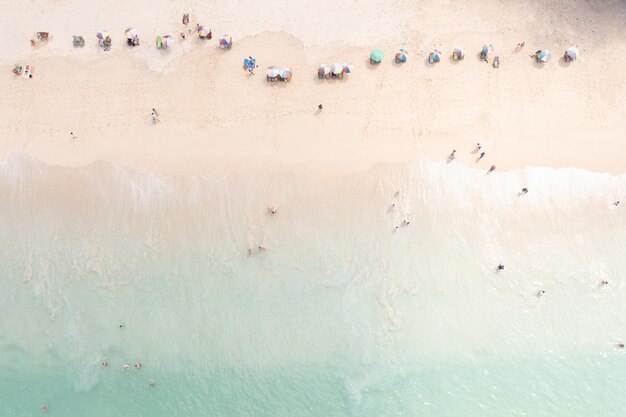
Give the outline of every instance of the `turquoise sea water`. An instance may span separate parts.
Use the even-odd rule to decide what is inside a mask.
[[[17,153],[0,168],[0,416],[38,416],[45,402],[50,416],[622,416],[626,407],[626,354],[615,345],[626,337],[626,211],[610,204],[626,192],[626,178],[575,170],[530,169],[493,174],[424,161],[374,169],[370,172],[326,179],[292,175],[170,178],[138,173],[105,164],[73,169],[47,166]],[[526,196],[516,194],[525,185],[531,190]],[[267,206],[277,206],[277,214],[268,214]],[[493,270],[502,261],[505,271]]]

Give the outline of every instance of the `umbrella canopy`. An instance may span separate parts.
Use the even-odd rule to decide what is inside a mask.
[[[330,73],[331,69],[331,68],[329,65],[325,64],[320,64],[318,68],[318,74],[324,76]]]
[[[575,47],[570,47],[565,51],[565,55],[566,59],[573,60],[571,61],[576,60],[579,53],[578,49]]]
[[[243,64],[244,67],[249,69],[253,69],[255,67],[256,63],[256,59],[251,57],[249,57],[244,59]]]
[[[228,36],[229,35],[224,35],[223,37],[219,39],[219,44],[221,48],[224,48],[230,46],[232,43],[232,37]]]
[[[271,78],[274,78],[278,76],[280,71],[280,69],[274,66],[270,66],[269,68],[268,66],[267,76]]]
[[[491,44],[484,44],[482,48],[482,53],[486,55],[494,51],[494,46]]]
[[[334,63],[333,65],[332,63],[331,70],[332,74],[333,74],[337,75],[342,73],[343,71],[343,65],[339,63]]]
[[[343,65],[343,72],[347,74],[351,73],[352,69],[352,63],[346,63],[344,64]]]
[[[453,51],[452,56],[454,60],[460,60],[464,59],[465,54],[462,48],[456,47]]]
[[[290,80],[292,77],[292,70],[289,68],[281,68],[279,71],[279,76],[284,80]]]
[[[441,56],[441,52],[438,50],[436,49],[430,52],[429,51],[429,55],[428,59],[430,63],[433,63],[440,62]]]
[[[208,36],[211,32],[211,29],[206,26],[202,25],[198,25],[198,27],[197,29],[199,37],[203,38]]]
[[[109,36],[108,32],[104,31],[101,31],[96,33],[96,37],[101,41],[102,41]]]
[[[540,62],[547,62],[551,57],[551,52],[547,50],[543,50],[541,51],[540,51],[537,57],[537,61]]]
[[[125,31],[126,38],[130,40],[137,38],[138,38],[138,32],[133,28],[127,28]]]
[[[173,38],[169,35],[165,35],[163,36],[158,36],[156,40],[156,44],[157,48],[167,48],[173,45]]]
[[[396,54],[395,57],[396,60],[400,62],[406,62],[408,58],[408,52],[403,49],[399,49]]]
[[[375,49],[371,51],[370,56],[370,60],[374,62],[380,63],[382,60],[384,56],[384,54],[381,50],[377,49]]]

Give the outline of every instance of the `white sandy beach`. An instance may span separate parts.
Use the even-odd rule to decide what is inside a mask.
[[[457,161],[485,170],[494,163],[500,169],[529,166],[576,167],[615,174],[624,172],[626,152],[626,41],[623,35],[626,18],[624,2],[445,2],[441,3],[393,1],[372,5],[338,2],[294,3],[287,6],[225,3],[211,7],[192,1],[183,6],[139,1],[130,6],[47,1],[42,4],[11,3],[3,15],[0,36],[6,40],[0,53],[4,69],[0,76],[0,90],[4,92],[0,107],[0,157],[20,149],[53,164],[75,166],[101,160],[154,172],[191,174],[300,171],[320,173],[337,173],[364,170],[380,162],[394,162],[426,157],[435,161],[445,159],[452,149],[457,149]],[[199,21],[212,27],[215,38],[204,42],[192,34],[184,42],[178,35],[183,11],[191,13],[191,29]],[[355,70],[343,80],[317,80],[316,69],[319,63],[352,62]],[[267,65],[292,66],[294,80],[272,86],[264,80]],[[481,47],[486,41],[493,44],[502,64],[497,70],[477,58]],[[14,76],[10,70],[16,62],[36,67],[34,79],[26,80]],[[126,46],[123,31],[128,25],[138,29],[143,45],[133,49]],[[105,52],[98,47],[94,32],[107,29],[113,38],[113,51]],[[173,47],[165,51],[154,48],[155,35],[168,33],[177,36]],[[537,49],[550,49],[555,55],[547,64],[535,64],[528,56]],[[260,67],[252,78],[240,68],[243,57],[254,55]],[[33,49],[28,41],[36,31],[50,31],[50,43]],[[218,50],[216,38],[226,32],[235,38],[232,50]],[[371,66],[367,59],[372,48],[380,48],[387,53],[381,65]],[[578,46],[581,57],[568,65],[561,58],[564,48]],[[434,47],[443,51],[444,59],[434,66],[426,63],[427,52]],[[410,52],[409,63],[394,64],[392,55],[402,46]],[[466,60],[455,64],[449,57],[454,46],[466,49]],[[472,150],[476,142],[483,143],[486,156],[477,164]],[[85,36],[85,48],[74,49],[70,41],[75,34]],[[149,113],[154,106],[160,112],[161,122],[153,126]],[[513,54],[516,43],[526,41],[523,51]],[[316,112],[319,103],[325,106],[321,115]]]

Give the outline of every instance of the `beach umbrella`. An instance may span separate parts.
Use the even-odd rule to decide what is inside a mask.
[[[377,49],[375,49],[371,51],[370,58],[371,61],[376,63],[380,63],[382,60],[384,56],[384,54],[381,50]]]
[[[106,38],[110,36],[109,35],[108,32],[104,31],[101,31],[96,33],[96,37],[100,40],[98,41],[102,41]]]
[[[169,35],[165,35],[163,36],[158,36],[156,40],[156,44],[157,48],[167,48],[173,45],[173,38]]]
[[[292,70],[289,68],[281,68],[279,71],[279,76],[284,80],[290,80],[292,77]]]
[[[197,29],[199,37],[204,38],[209,36],[210,33],[211,35],[211,29],[206,26],[202,25],[199,24]]]
[[[268,66],[267,76],[271,78],[274,78],[278,76],[280,71],[279,67],[271,66],[269,68]]]
[[[232,37],[228,36],[229,35],[224,35],[223,37],[219,39],[219,44],[221,48],[225,48],[231,46],[232,44]]]
[[[578,49],[575,47],[569,47],[565,52],[565,56],[564,54],[565,59],[571,61],[576,60],[579,53]]]
[[[541,51],[540,51],[537,57],[537,61],[540,62],[547,62],[551,57],[551,52],[547,50],[543,50]]]
[[[256,63],[256,59],[251,57],[249,57],[244,59],[243,64],[244,68],[251,69],[255,68]]]
[[[403,49],[399,49],[396,54],[395,57],[396,61],[399,62],[406,62],[408,58],[408,52]]]
[[[429,63],[433,63],[440,62],[441,56],[441,52],[438,50],[436,49],[430,52],[428,57]]]
[[[133,28],[127,28],[125,31],[126,38],[130,40],[137,38],[138,38],[138,32]]]
[[[352,69],[352,64],[350,63],[345,63],[347,64],[343,64],[343,72],[347,74],[351,73]]]
[[[325,64],[320,64],[318,68],[318,75],[323,76],[327,76],[325,75],[330,74],[331,68],[329,65]]]
[[[453,60],[463,60],[465,55],[463,50],[461,48],[457,47],[455,47],[452,54]]]
[[[488,55],[490,53],[494,51],[494,46],[491,44],[484,44],[482,48],[482,52],[484,55]]]
[[[343,65],[339,63],[334,63],[333,65],[332,63],[331,70],[332,74],[337,75],[342,73],[343,71]]]

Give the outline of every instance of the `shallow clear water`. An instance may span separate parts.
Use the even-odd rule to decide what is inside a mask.
[[[420,161],[330,180],[292,175],[167,178],[125,170],[103,163],[80,169],[50,167],[17,153],[0,167],[0,416],[40,416],[42,403],[49,404],[48,415],[132,416],[523,416],[622,415],[626,405],[626,355],[615,344],[626,337],[626,207],[611,207],[611,203],[626,193],[626,178],[575,170],[530,169],[490,174],[458,166]],[[143,369],[122,371],[121,364],[141,361]],[[268,204],[279,207],[276,215],[267,213]],[[516,194],[525,185],[531,190],[526,196]],[[107,370],[99,365],[105,358],[111,364]],[[502,261],[505,271],[493,270]]]

